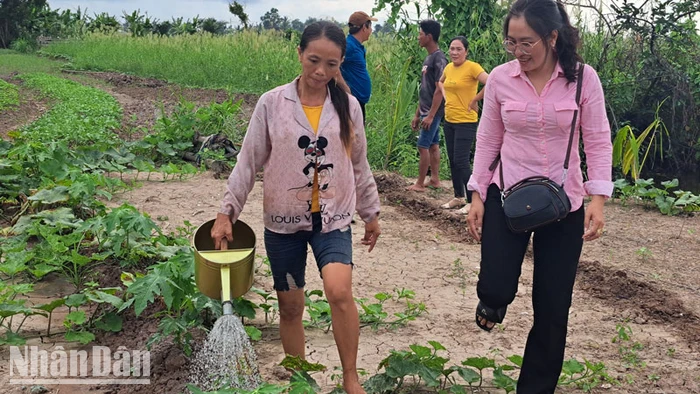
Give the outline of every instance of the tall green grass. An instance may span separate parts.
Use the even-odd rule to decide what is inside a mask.
[[[37,72],[48,73],[58,73],[62,63],[45,58],[40,58],[33,55],[21,54],[8,50],[0,50],[0,75],[8,75],[12,73],[33,73]]]
[[[289,82],[300,71],[294,43],[273,32],[258,33],[250,31],[225,36],[213,36],[205,34],[167,37],[152,36],[139,38],[116,34],[110,35],[91,35],[82,40],[65,41],[52,44],[42,51],[47,54],[65,56],[71,59],[72,66],[78,69],[124,72],[147,77],[152,77],[187,86],[230,89],[239,92],[262,93],[276,86]]]

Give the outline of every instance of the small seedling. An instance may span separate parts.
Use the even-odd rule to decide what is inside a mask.
[[[612,340],[613,343],[618,343],[619,345],[618,351],[622,358],[626,368],[642,368],[646,366],[646,363],[642,361],[638,352],[643,349],[643,345],[638,342],[632,342],[632,329],[627,323],[627,322],[616,324],[617,335]]]
[[[641,261],[646,261],[654,256],[652,253],[649,249],[645,247],[640,247],[635,253],[643,260]]]

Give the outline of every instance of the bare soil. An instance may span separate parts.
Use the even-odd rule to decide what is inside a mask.
[[[570,316],[566,356],[604,363],[620,384],[595,389],[593,393],[700,393],[700,216],[669,217],[642,207],[611,201],[606,205],[606,231],[602,239],[584,244]],[[362,328],[357,365],[372,375],[391,349],[404,350],[411,343],[425,344],[436,339],[446,347],[451,366],[471,356],[489,356],[504,364],[506,356],[522,353],[531,321],[532,254],[526,254],[519,292],[503,324],[489,333],[479,330],[474,323],[480,246],[466,233],[464,217],[439,207],[453,196],[447,182],[423,194],[404,190],[412,181],[394,174],[375,173],[382,200],[382,234],[375,250],[369,254],[359,241],[364,229],[361,221],[353,225],[355,247],[354,296],[371,299],[376,293],[405,288],[416,292],[416,301],[425,303],[428,313],[396,330]],[[215,217],[225,186],[225,180],[215,179],[209,172],[183,182],[161,180],[156,176],[109,202],[115,206],[128,202],[157,220],[164,232],[174,231],[187,220],[196,226]],[[152,348],[152,384],[145,386],[46,386],[51,393],[181,393],[187,380],[189,359],[169,340]],[[107,82],[101,87],[115,95],[125,109],[125,123],[134,116],[138,125],[151,126],[160,100],[174,106],[176,95],[168,85],[118,74],[102,73],[90,76]],[[100,335],[95,343],[113,348],[143,349],[160,321],[155,315],[164,306],[156,302],[139,317],[127,314],[122,332]],[[250,323],[261,329],[264,337],[255,345],[263,378],[270,382],[283,382],[286,376],[277,364],[284,358],[276,322],[268,323],[260,316]],[[327,365],[328,371],[314,375],[326,393],[335,385],[332,376],[340,365],[332,333],[311,329],[306,331],[307,359]],[[242,219],[258,233],[256,253],[264,257],[261,180],[250,194]],[[643,346],[636,353],[646,366],[635,368],[625,367],[618,343],[613,343],[619,324],[632,328],[631,340]],[[56,337],[47,338],[38,335],[28,343],[48,349],[60,345],[68,349],[77,345],[63,343]],[[30,389],[7,385],[7,362],[0,363],[0,392],[25,393]],[[259,259],[255,286],[271,292],[272,283]],[[200,102],[225,98],[224,93],[183,89]],[[101,270],[100,279],[104,284],[119,285],[119,266]],[[323,289],[310,254],[307,277],[308,289]],[[47,286],[44,297],[68,291],[64,283],[58,291]],[[54,319],[57,328],[66,312],[59,308]],[[401,306],[392,302],[386,306],[389,312],[399,311]],[[581,393],[575,388],[561,388],[556,393]],[[7,361],[7,349],[1,349],[0,358]],[[256,98],[246,97],[250,111]],[[37,334],[45,325],[45,321],[36,323]],[[481,393],[502,393],[502,390],[486,389]],[[249,295],[254,302],[262,302],[258,296]],[[196,336],[200,344],[205,333]]]

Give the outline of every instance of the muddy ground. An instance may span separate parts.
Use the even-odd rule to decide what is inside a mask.
[[[611,201],[606,206],[606,232],[601,239],[584,245],[569,321],[567,356],[604,363],[621,384],[593,390],[597,393],[700,393],[700,216],[668,217],[642,207]],[[358,366],[373,375],[380,361],[393,349],[406,349],[409,344],[436,340],[445,345],[451,366],[471,356],[489,356],[505,362],[504,357],[522,353],[532,319],[531,296],[532,272],[531,252],[526,256],[519,291],[503,324],[488,334],[474,325],[475,289],[479,267],[479,246],[466,233],[463,217],[438,207],[452,196],[448,182],[423,194],[404,190],[411,181],[394,174],[377,174],[382,202],[382,234],[375,250],[369,254],[359,242],[363,230],[361,222],[353,225],[355,252],[354,292],[356,297],[371,298],[377,293],[403,288],[415,291],[415,300],[426,304],[427,313],[397,330],[363,328],[361,332]],[[206,172],[184,182],[142,181],[139,187],[115,197],[111,204],[129,203],[157,218],[164,231],[173,231],[186,220],[196,226],[214,217],[226,183]],[[47,386],[53,393],[181,393],[188,376],[188,358],[170,342],[164,342],[153,348],[151,386]],[[103,74],[93,76],[98,85],[116,96],[125,109],[125,119],[148,126],[161,100],[173,105],[172,89],[181,89],[166,85],[149,86],[149,81],[126,76]],[[157,326],[157,303],[138,318],[129,315],[121,333],[100,335],[96,343],[112,347],[142,348]],[[285,376],[277,365],[283,357],[276,321],[267,325],[261,316],[252,323],[263,331],[263,339],[255,344],[263,379],[272,382],[282,382]],[[307,359],[327,365],[329,371],[313,375],[327,393],[333,386],[332,376],[340,366],[331,331],[307,330]],[[264,256],[261,182],[257,183],[240,218],[258,233],[257,254]],[[631,340],[642,346],[635,352],[645,367],[627,368],[620,353],[620,343],[613,343],[620,325],[631,328]],[[271,292],[272,284],[259,260],[255,286]],[[322,289],[311,255],[307,275],[308,289]],[[6,384],[6,362],[0,368],[0,392],[29,392]],[[29,342],[47,348],[68,345],[51,338],[36,337]],[[202,101],[217,100],[221,92],[193,90]],[[102,276],[113,283],[121,272],[117,268],[102,272]],[[401,309],[399,304],[388,303],[390,313]],[[245,97],[248,111],[254,104],[254,97]],[[572,388],[562,388],[559,393],[582,392]],[[64,312],[58,311],[55,318],[59,325]],[[71,292],[65,283],[61,290],[53,293]],[[482,392],[499,393],[504,391],[486,389]],[[261,302],[254,294],[250,299]]]

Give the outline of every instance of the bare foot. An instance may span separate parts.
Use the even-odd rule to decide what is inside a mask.
[[[439,180],[435,181],[431,180],[428,184],[424,185],[427,187],[440,188],[442,187],[442,185]]]
[[[366,394],[366,392],[360,384],[356,377],[354,379],[350,379],[344,378],[343,384],[343,388],[347,394]]]
[[[426,188],[422,186],[417,184],[410,185],[412,186],[407,187],[407,190],[412,191],[421,192],[425,192],[426,190]]]

